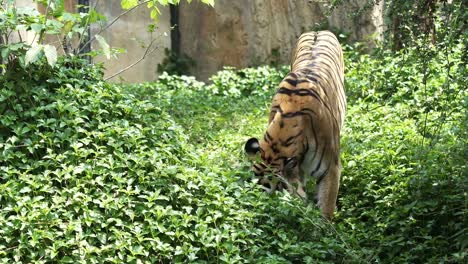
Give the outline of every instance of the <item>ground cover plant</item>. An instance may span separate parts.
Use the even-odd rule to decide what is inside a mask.
[[[232,134],[234,122],[229,127],[226,122],[238,120],[246,127],[252,126],[243,116],[225,115],[228,105],[239,110],[248,105],[255,108],[251,98],[245,97],[246,103],[233,104],[232,99],[242,97],[237,92],[221,87],[218,96],[210,90],[202,91],[204,86],[188,78],[163,77],[159,83],[123,88],[103,82],[99,67],[84,67],[83,61],[64,60],[58,62],[61,67],[53,68],[44,63],[28,72],[18,72],[2,78],[2,123],[1,164],[0,259],[4,262],[47,262],[51,261],[68,262],[121,262],[214,261],[232,262],[245,260],[282,259],[282,252],[290,251],[289,259],[302,259],[304,250],[311,251],[309,258],[333,259],[347,251],[343,244],[337,243],[331,248],[321,239],[329,239],[331,231],[322,227],[315,211],[288,197],[271,203],[270,198],[248,183],[240,183],[249,173],[242,165],[241,153],[235,150],[241,139]],[[280,75],[273,69],[249,70],[256,75],[268,74],[275,77],[264,81],[269,85]],[[208,133],[207,117],[219,128],[225,127],[229,130]],[[289,224],[297,225],[300,221],[308,221],[302,229],[292,229],[283,234],[279,225],[286,231]],[[305,243],[293,243],[289,239],[301,236]],[[267,212],[276,210],[277,221]],[[197,103],[203,99],[212,101],[208,105]],[[288,219],[290,214],[298,214],[299,218]],[[223,113],[217,113],[212,109],[225,109]],[[264,236],[273,236],[271,241],[265,240]]]
[[[454,19],[438,32],[439,41],[433,44],[407,32],[399,50],[377,49],[366,55],[360,45],[345,46],[346,85],[349,108],[342,138],[343,175],[336,218],[333,224],[322,221],[317,208],[286,193],[265,194],[251,181],[250,165],[242,151],[245,140],[252,135],[260,136],[265,129],[269,103],[278,83],[287,72],[287,67],[261,67],[237,70],[228,68],[212,76],[209,84],[197,81],[192,77],[162,74],[156,82],[130,85],[111,84],[103,81],[103,69],[82,59],[76,50],[59,57],[54,47],[43,43],[33,47],[25,43],[8,43],[8,32],[30,27],[41,41],[47,34],[65,34],[71,39],[92,23],[105,19],[91,10],[87,15],[77,16],[64,12],[59,5],[51,9],[58,22],[31,10],[8,9],[1,17],[0,74],[0,262],[5,263],[259,263],[465,263],[467,254],[466,217],[467,97],[466,36],[455,37],[460,25],[455,12],[444,17]],[[145,2],[121,1],[129,9]],[[103,54],[110,57],[111,51],[102,39]],[[63,32],[61,22],[68,25]]]
[[[262,67],[242,70],[226,69],[213,76],[210,84],[198,82],[193,77],[162,75],[157,82],[127,86],[115,85],[102,81],[102,69],[78,59],[59,59],[56,67],[51,67],[44,58],[24,69],[19,67],[0,78],[0,160],[0,261],[5,262],[107,262],[152,263],[183,262],[210,263],[367,263],[371,262],[394,263],[460,263],[466,259],[466,106],[466,69],[463,64],[464,44],[458,44],[450,52],[451,68],[444,67],[446,53],[435,51],[429,64],[430,78],[419,71],[428,63],[418,60],[418,52],[410,49],[393,54],[362,55],[355,46],[346,48],[348,115],[343,135],[343,172],[337,217],[333,225],[323,222],[316,208],[284,193],[267,195],[249,181],[251,173],[242,151],[243,142],[251,135],[261,134],[264,129],[269,101],[287,68]]]

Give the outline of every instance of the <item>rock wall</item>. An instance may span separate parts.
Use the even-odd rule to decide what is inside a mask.
[[[375,46],[376,42],[382,41],[383,37],[384,27],[383,14],[384,10],[384,0],[349,0],[344,1],[331,11],[324,6],[322,11],[330,13],[328,17],[328,23],[331,28],[336,28],[343,32],[350,34],[348,39],[351,41],[358,41],[365,42],[369,48]]]
[[[99,34],[103,36],[111,47],[124,48],[127,52],[109,60],[102,56],[95,57],[93,61],[103,62],[106,68],[105,77],[112,75],[139,60],[145,52],[146,48],[152,39],[156,39],[155,44],[158,48],[155,52],[148,54],[146,58],[136,65],[114,78],[109,80],[116,82],[122,81],[127,82],[135,82],[152,81],[157,78],[157,64],[164,60],[164,48],[170,48],[170,32],[169,7],[159,7],[161,14],[155,32],[149,34],[146,27],[153,22],[150,18],[150,11],[145,4],[133,10],[119,18],[110,28]],[[96,10],[107,17],[107,23],[111,22],[118,16],[124,12],[121,8],[120,1],[98,1]],[[92,35],[98,33],[100,28],[97,26],[92,26]],[[94,40],[91,49],[100,49],[98,42]],[[90,6],[94,6],[97,0],[90,0]]]
[[[8,40],[11,43],[18,42],[21,40],[27,43],[32,44],[37,38],[34,32],[30,31],[23,30],[19,30],[20,35],[21,33],[21,38],[16,34],[10,34]],[[35,8],[38,6],[31,0],[16,0],[15,3],[16,7],[21,8],[29,7],[31,8]],[[3,4],[2,1],[0,1],[0,4]]]
[[[258,65],[271,62],[288,63],[291,51],[298,36],[303,32],[311,29],[324,19],[318,3],[303,1],[271,0],[238,0],[234,1],[226,0],[217,0],[214,9],[193,1],[189,4],[185,2],[181,3],[179,20],[181,35],[181,51],[194,59],[197,63],[196,68],[193,73],[200,79],[205,80],[218,70],[225,66],[244,67]]]
[[[214,9],[195,1],[181,3],[179,22],[181,34],[181,51],[194,59],[198,63],[192,73],[200,79],[205,80],[224,66],[245,67],[274,62],[279,63],[289,63],[291,52],[299,35],[307,31],[326,28],[334,31],[349,32],[351,40],[366,40],[372,35],[381,36],[382,11],[379,4],[360,12],[359,16],[352,16],[349,11],[364,6],[370,0],[351,0],[330,12],[329,1],[319,0],[300,1],[290,0],[216,0]]]
[[[213,74],[225,66],[244,67],[275,63],[289,64],[290,57],[298,36],[307,31],[326,28],[336,32],[348,32],[352,41],[367,41],[369,46],[382,39],[383,25],[383,10],[384,0],[345,0],[336,8],[332,10],[328,7],[331,0],[216,0],[214,9],[197,1],[181,1],[179,12],[180,46],[181,51],[194,59],[197,64],[191,72],[199,79],[206,80]],[[164,48],[171,47],[170,32],[170,13],[168,7],[160,7],[161,13],[156,32],[152,34],[147,32],[147,26],[152,23],[147,6],[142,6],[119,18],[109,29],[101,33],[112,47],[125,48],[127,52],[109,60],[101,56],[93,60],[103,62],[106,68],[106,77],[111,75],[140,59],[145,51],[141,43],[147,44],[155,37],[159,49],[135,66],[111,80],[116,81],[136,82],[151,81],[157,78],[157,65],[164,57]],[[120,6],[120,1],[98,1],[96,9],[107,17],[107,24],[123,12]],[[18,5],[35,7],[36,3],[31,0],[17,0]],[[67,10],[72,10],[78,0],[66,0]],[[24,31],[24,38],[31,43],[34,38],[34,34]],[[93,26],[92,35],[99,33],[99,26]],[[96,40],[92,45],[92,49],[100,49]],[[90,0],[90,5],[94,6],[97,0]]]
[[[157,64],[163,60],[164,56],[164,49],[171,47],[170,36],[170,16],[168,7],[159,7],[161,14],[157,25],[157,29],[151,34],[147,32],[147,26],[153,22],[150,18],[150,11],[145,4],[122,16],[110,27],[101,33],[111,47],[116,48],[124,48],[127,52],[116,56],[108,60],[103,56],[98,56],[92,59],[96,62],[103,62],[105,67],[105,78],[117,72],[140,59],[145,51],[144,45],[148,45],[152,39],[156,39],[155,43],[158,48],[139,63],[111,80],[115,82],[137,82],[152,81],[157,78]],[[92,7],[96,6],[97,11],[105,15],[108,22],[101,25],[104,27],[125,11],[121,9],[120,1],[106,1],[90,0],[89,3]],[[40,12],[45,13],[45,7],[32,0],[16,0],[15,4],[19,7],[26,7],[37,8]],[[33,32],[29,31],[21,31],[22,39],[28,43],[32,43],[37,38]],[[77,12],[76,6],[79,0],[65,0],[65,9],[69,12]],[[93,25],[91,32],[92,37],[99,32],[101,26]],[[49,36],[45,38],[45,43],[55,43],[58,38]],[[101,49],[96,40],[91,45],[91,50],[99,50]],[[10,41],[20,41],[15,34]],[[58,53],[63,54],[62,49],[58,48]]]

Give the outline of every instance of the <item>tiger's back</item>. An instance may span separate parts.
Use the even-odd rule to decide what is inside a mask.
[[[334,35],[328,31],[303,33],[298,40],[292,59],[291,71],[281,82],[272,102],[267,131],[262,140],[250,139],[246,145],[246,151],[251,154],[260,152],[262,163],[254,164],[254,171],[256,175],[264,175],[266,171],[276,174],[287,180],[290,184],[294,183],[299,187],[295,190],[302,198],[306,196],[303,188],[309,178],[315,178],[317,182],[317,199],[323,215],[327,218],[332,218],[338,192],[340,173],[340,131],[343,126],[346,108],[346,101],[343,84],[344,80],[344,71],[343,56],[340,44]]]
[[[343,55],[341,46],[334,34],[328,31],[321,31],[319,32],[311,32],[302,34],[298,40],[295,51],[292,57],[291,72],[297,74],[299,79],[297,83],[304,83],[307,88],[316,91],[323,102],[329,106],[330,110],[334,112],[335,116],[339,124],[340,129],[344,122],[346,107],[346,99],[344,91],[344,70]],[[306,88],[300,85],[295,88]]]

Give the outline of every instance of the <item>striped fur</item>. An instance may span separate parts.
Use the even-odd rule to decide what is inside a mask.
[[[340,131],[344,122],[346,107],[346,101],[343,84],[344,80],[344,73],[343,56],[340,44],[334,35],[328,31],[303,33],[298,40],[295,51],[292,58],[291,71],[282,81],[273,99],[269,119],[269,124],[263,139],[259,141],[251,140],[246,144],[246,151],[252,154],[258,150],[261,154],[262,163],[254,164],[254,171],[256,175],[260,176],[272,173],[285,180],[289,190],[295,192],[301,197],[306,198],[304,187],[309,178],[315,178],[317,182],[317,196],[318,204],[324,217],[331,219],[335,208],[340,178]],[[261,185],[270,185],[271,190],[277,189],[277,185],[271,183],[265,177],[260,180]],[[257,144],[248,146],[249,142]]]

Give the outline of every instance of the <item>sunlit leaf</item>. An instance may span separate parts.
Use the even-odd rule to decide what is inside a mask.
[[[151,11],[150,14],[150,18],[153,19],[154,23],[157,23],[159,19],[160,11],[155,5],[154,7]]]
[[[51,45],[47,45],[49,44],[45,45],[44,46],[44,53],[46,57],[48,64],[53,67],[56,63],[57,59],[57,54],[56,47]]]
[[[215,2],[214,0],[202,0],[202,2],[211,6],[214,6]]]
[[[106,41],[103,37],[99,35],[95,35],[96,40],[97,40],[101,47],[103,52],[107,59],[110,59],[111,55],[110,47]]]
[[[138,0],[121,0],[121,7],[126,10],[130,9],[138,5]]]
[[[74,25],[74,22],[70,21],[67,21],[62,28],[62,33],[64,34],[68,34],[72,29]]]
[[[39,57],[41,50],[42,52],[43,46],[41,45],[37,45],[32,47],[26,52],[25,57],[25,64],[27,65],[31,63],[34,63]]]
[[[33,23],[32,25],[31,23],[31,28],[34,32],[39,33],[46,27],[42,24],[37,23]]]

